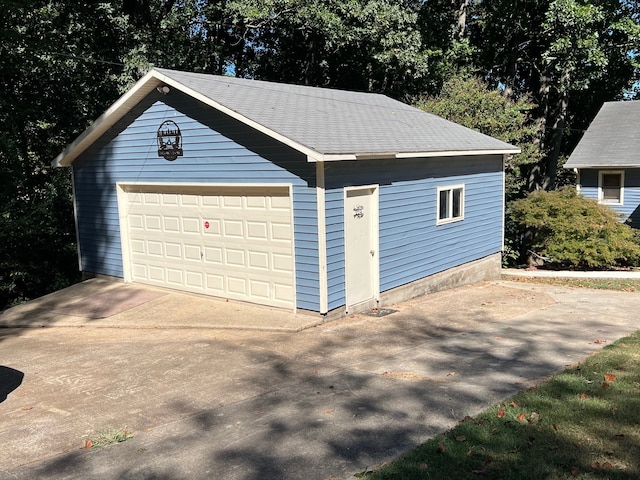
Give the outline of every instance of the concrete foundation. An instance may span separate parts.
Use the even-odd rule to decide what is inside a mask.
[[[384,307],[405,301],[419,296],[465,285],[476,283],[483,281],[500,279],[501,273],[501,253],[497,253],[482,259],[464,264],[399,287],[380,293],[379,307]]]

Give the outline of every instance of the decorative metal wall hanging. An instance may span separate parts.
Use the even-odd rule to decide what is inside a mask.
[[[182,142],[182,138],[180,130],[177,124],[171,120],[167,120],[161,124],[157,132],[158,156],[162,157],[169,161],[173,161],[177,159],[178,156],[183,156]]]

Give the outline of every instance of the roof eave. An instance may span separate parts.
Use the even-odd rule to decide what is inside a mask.
[[[322,161],[322,154],[288,138],[222,105],[208,97],[155,70],[151,70],[142,78],[126,93],[121,97],[70,144],[52,161],[52,165],[57,167],[68,166],[79,156],[131,110],[146,96],[161,84],[182,92],[279,141],[307,155],[310,161]]]
[[[56,167],[70,166],[74,160],[133,108],[147,95],[161,83],[158,72],[152,70],[137,82],[128,92],[123,95],[113,104],[81,134],[70,144],[52,161],[52,165]]]
[[[588,164],[574,163],[570,164],[568,163],[562,166],[566,169],[596,169],[594,168],[603,169],[610,169],[633,168],[640,168],[640,163],[620,164]]]
[[[423,158],[442,157],[465,156],[494,155],[514,155],[522,152],[519,148],[514,148],[506,149],[481,150],[483,149],[473,150],[458,150],[436,151],[395,152],[372,152],[350,153],[328,153],[322,154],[320,158],[308,160],[310,161],[322,161],[327,162],[349,160],[365,160],[386,159],[395,158],[399,159],[408,158]]]

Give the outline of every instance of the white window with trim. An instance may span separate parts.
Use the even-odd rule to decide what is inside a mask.
[[[463,220],[464,216],[465,188],[463,184],[456,185],[437,187],[437,225]]]
[[[598,199],[600,203],[610,205],[623,205],[624,197],[624,171],[604,171],[599,171],[598,186]]]

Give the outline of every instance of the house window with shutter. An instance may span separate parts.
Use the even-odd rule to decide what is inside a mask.
[[[623,205],[624,183],[624,172],[620,171],[600,171],[599,174],[598,197],[600,203],[611,205]]]

